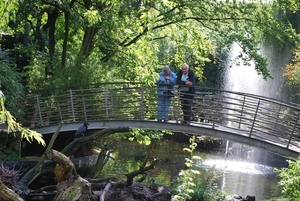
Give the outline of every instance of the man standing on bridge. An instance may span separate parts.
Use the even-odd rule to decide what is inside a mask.
[[[183,113],[183,121],[182,123],[190,124],[191,119],[192,115],[192,105],[195,94],[195,79],[196,81],[195,75],[193,71],[189,69],[189,65],[187,64],[183,64],[180,71],[177,74],[177,83],[179,86],[179,90],[181,106]]]

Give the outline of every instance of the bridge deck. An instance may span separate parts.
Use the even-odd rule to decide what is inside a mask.
[[[180,105],[180,91],[177,91],[173,99],[169,116],[171,120],[168,124],[155,121],[157,114],[157,100],[156,87],[144,86],[140,84],[122,83],[106,83],[100,84],[61,88],[46,90],[28,94],[26,105],[27,122],[23,122],[23,125],[39,130],[42,134],[59,123],[64,121],[66,129],[69,125],[69,130],[75,130],[79,126],[79,122],[87,121],[91,122],[91,128],[99,129],[107,127],[120,126],[155,129],[166,129],[179,132],[183,132],[200,135],[205,135],[239,142],[262,148],[287,157],[296,157],[300,151],[300,129],[299,118],[300,110],[298,105],[251,94],[239,93],[208,88],[196,87],[196,93],[193,105],[193,120],[191,125],[186,125],[180,124],[182,117],[182,113]]]

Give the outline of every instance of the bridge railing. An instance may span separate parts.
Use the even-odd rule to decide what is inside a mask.
[[[156,86],[147,86],[137,83],[101,83],[99,84],[58,88],[35,92],[28,94],[26,105],[26,116],[27,122],[22,123],[29,127],[37,127],[54,124],[61,122],[103,121],[114,120],[153,120],[157,119],[157,90]],[[243,93],[239,93],[209,88],[196,87],[196,93],[193,105],[193,124],[200,124],[211,125],[213,129],[217,126],[221,126],[232,129],[243,131],[246,137],[260,139],[264,141],[268,141],[290,149],[296,149],[300,148],[298,142],[300,139],[300,122],[299,118],[300,110],[297,104],[284,102],[260,96]],[[169,115],[169,118],[179,124],[183,118],[177,87],[176,88]]]

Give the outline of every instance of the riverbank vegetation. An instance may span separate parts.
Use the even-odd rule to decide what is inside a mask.
[[[197,146],[197,138],[198,137],[194,136],[190,138],[190,143],[189,147],[182,149],[190,154],[190,157],[185,159],[186,169],[181,170],[178,178],[175,182],[175,194],[172,198],[177,201],[188,200],[192,201],[194,200],[209,201],[213,200],[217,201],[228,200],[229,197],[224,190],[220,189],[216,182],[218,178],[218,175],[211,172],[207,172],[206,174],[201,174],[199,170],[195,169],[194,165],[198,161],[203,159],[193,155],[193,153]]]
[[[33,130],[23,127],[15,118],[6,108],[5,106],[6,98],[0,89],[0,125],[5,127],[4,131],[1,131],[0,139],[1,143],[0,150],[0,160],[10,160],[18,158],[18,154],[10,149],[8,149],[7,144],[9,140],[9,138],[22,139],[23,139],[31,143],[34,139],[39,144],[42,146],[46,146],[45,142],[41,134]]]
[[[291,161],[293,160],[288,160],[289,165],[288,166],[287,168],[276,169],[277,172],[279,172],[279,175],[281,179],[279,183],[279,186],[281,186],[283,196],[288,200],[295,201],[300,199],[300,189],[299,180],[300,162],[300,158],[296,159],[298,160]]]

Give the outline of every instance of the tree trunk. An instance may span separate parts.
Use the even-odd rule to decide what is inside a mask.
[[[63,69],[66,65],[67,51],[67,45],[69,36],[69,32],[70,22],[69,23],[70,16],[70,12],[68,11],[64,11],[65,23],[64,22],[65,26],[64,35],[63,46],[62,55],[61,57],[62,63],[61,65]]]
[[[64,10],[64,15],[65,23],[64,21],[65,28],[64,26],[65,31],[63,45],[62,56],[61,60],[62,58],[62,67],[63,69],[66,65],[67,53],[67,46],[69,37],[70,25],[70,13],[69,9],[70,9],[74,6],[75,0],[73,0],[68,4],[69,8]]]
[[[53,136],[41,160],[38,165],[23,176],[17,188],[19,193],[24,195],[31,196],[35,193],[43,192],[41,196],[51,195],[54,201],[72,200],[85,201],[104,200],[107,191],[112,187],[112,191],[120,191],[116,188],[122,188],[130,186],[134,183],[134,178],[139,175],[143,175],[145,176],[150,169],[154,169],[156,164],[160,161],[154,160],[147,166],[153,147],[154,140],[152,140],[145,158],[143,162],[139,168],[131,172],[126,174],[127,180],[122,181],[115,178],[103,179],[93,179],[87,180],[79,176],[77,173],[73,163],[64,153],[71,154],[80,146],[105,137],[113,133],[128,132],[129,128],[128,127],[114,128],[110,128],[102,130],[91,136],[76,139],[60,152],[50,149],[62,124],[61,123],[56,132]],[[56,189],[55,186],[42,187],[36,190],[32,190],[28,188],[31,180],[46,171],[53,171],[57,179]],[[9,201],[22,200],[19,196],[9,189],[1,182],[0,185],[0,199]],[[92,175],[97,175],[102,168],[109,156],[109,151],[107,147],[104,147],[100,153]],[[49,160],[41,164],[41,162],[46,155]],[[96,190],[101,190],[104,188],[103,194],[93,192]]]
[[[43,170],[45,170],[44,165],[45,165],[44,161],[46,156],[50,151],[53,145],[55,140],[58,135],[63,123],[60,123],[58,126],[56,131],[52,137],[50,142],[45,152],[42,156],[38,164],[24,175],[20,181],[19,183],[18,190],[25,191],[27,190],[31,182],[41,174],[42,174]],[[47,162],[46,165],[47,167]]]
[[[7,201],[24,201],[20,196],[10,189],[5,186],[1,180],[0,178],[0,200]]]
[[[73,154],[79,147],[85,144],[98,140],[107,136],[114,133],[126,132],[130,131],[128,127],[122,127],[118,128],[108,128],[100,131],[91,136],[90,136],[75,140],[66,146],[61,152],[63,154],[67,156],[69,156]],[[44,172],[51,171],[55,168],[56,164],[52,161],[47,161],[42,164],[40,164],[36,167],[28,171],[21,179],[18,186],[18,190],[23,191],[29,190],[28,189],[28,187],[33,180],[35,178],[36,178]],[[52,145],[51,141],[46,151],[47,152]]]
[[[110,150],[105,147],[106,148],[102,149],[98,156],[97,161],[92,170],[88,176],[87,178],[98,178],[100,173],[104,166],[107,162],[109,158],[110,152]]]
[[[74,169],[74,165],[70,159],[58,151],[52,150],[48,153],[48,158],[56,162],[56,167],[54,171],[55,174],[58,181],[57,188],[57,193],[54,199],[54,201],[70,200],[76,200],[81,201],[91,200],[93,194],[92,192],[90,183],[86,180],[77,175],[72,175],[72,170]]]

